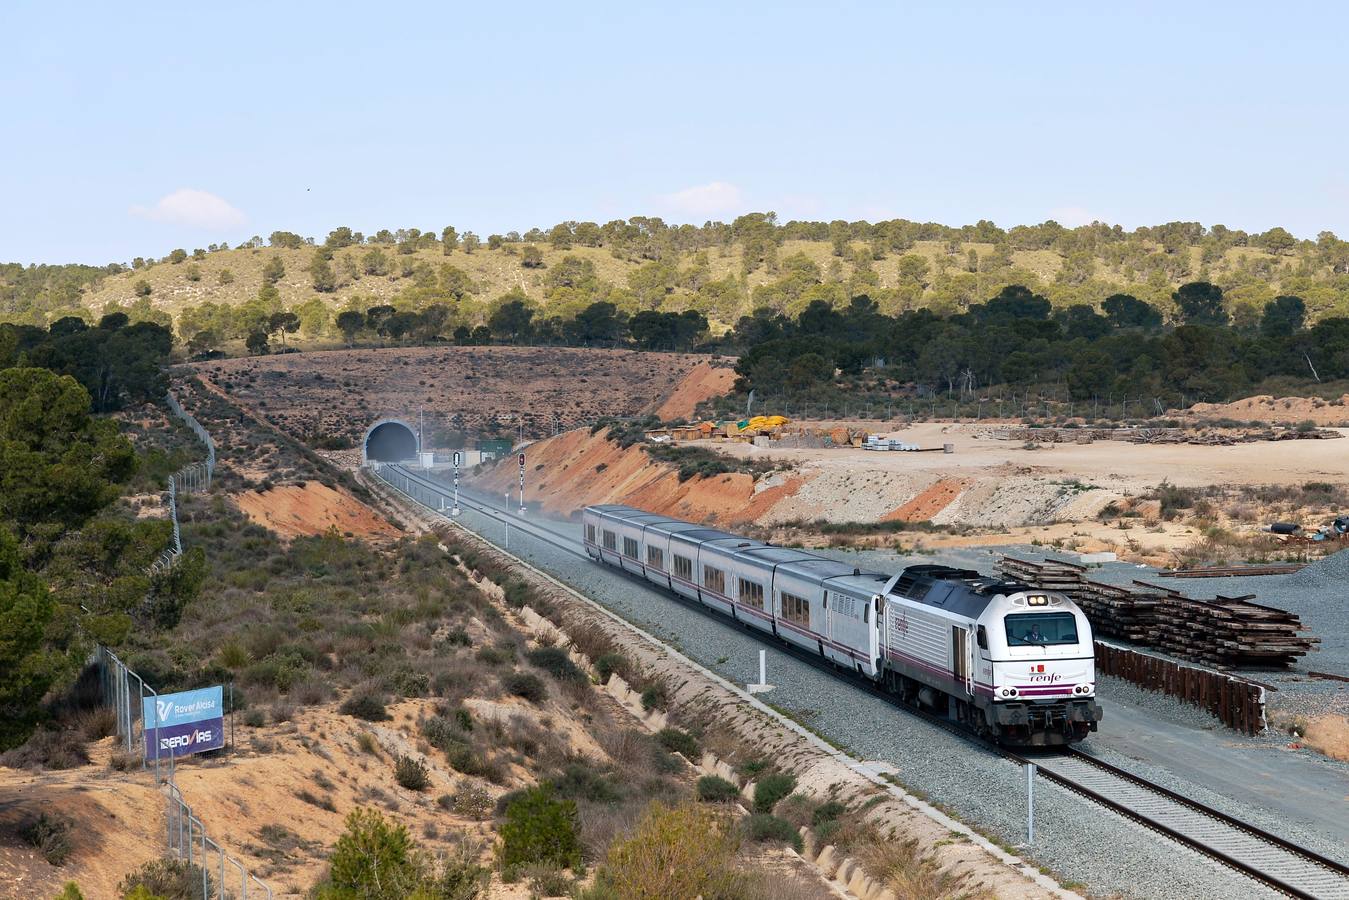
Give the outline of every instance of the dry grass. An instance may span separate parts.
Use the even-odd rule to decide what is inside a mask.
[[[858,855],[866,872],[879,880],[898,897],[926,900],[991,900],[995,895],[994,891],[967,885],[967,878],[943,867],[933,854],[921,852],[917,840],[904,841],[891,839],[871,841],[859,848]]]
[[[1312,719],[1307,725],[1302,740],[1309,746],[1327,756],[1342,761],[1349,761],[1349,718],[1336,715],[1327,715]]]

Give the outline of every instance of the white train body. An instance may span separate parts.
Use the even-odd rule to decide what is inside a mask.
[[[1096,729],[1102,712],[1094,700],[1094,647],[1088,620],[1067,597],[982,577],[978,573],[939,566],[913,566],[894,576],[869,572],[803,551],[779,547],[621,505],[596,505],[583,510],[584,544],[591,558],[629,572],[768,635],[806,650],[873,680],[907,700],[941,712],[1008,743],[1043,745],[1074,742]]]

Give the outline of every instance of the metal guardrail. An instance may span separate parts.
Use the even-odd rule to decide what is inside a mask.
[[[175,781],[176,765],[173,754],[165,754],[161,763],[158,745],[152,755],[145,747],[144,699],[148,696],[158,700],[159,694],[107,647],[98,645],[92,658],[99,670],[104,700],[114,709],[117,736],[127,753],[140,752],[143,770],[152,767],[156,784],[163,783],[166,794],[166,834],[169,853],[202,870],[202,900],[247,900],[250,882],[258,887],[271,900],[273,893],[271,887],[248,871],[244,864],[228,854],[223,846],[208,836],[203,822],[194,812]],[[238,875],[238,891],[233,890],[227,877],[227,865]],[[212,887],[210,872],[218,868],[218,878]],[[158,705],[156,701],[150,705],[157,715]],[[157,728],[157,722],[152,721],[151,728]]]
[[[185,424],[203,443],[208,451],[206,461],[185,466],[169,477],[167,488],[169,513],[172,526],[172,543],[148,569],[151,575],[170,569],[182,554],[181,531],[177,507],[178,492],[188,495],[210,489],[216,463],[216,449],[212,437],[191,414],[185,411],[171,392],[166,394],[165,401],[171,412]]]

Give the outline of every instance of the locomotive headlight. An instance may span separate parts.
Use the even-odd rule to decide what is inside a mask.
[[[1048,597],[1043,595],[1030,595],[1027,599],[1028,605],[1035,606],[1043,606],[1048,605],[1049,601]]]

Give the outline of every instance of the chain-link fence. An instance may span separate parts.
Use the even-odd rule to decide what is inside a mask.
[[[172,540],[169,546],[148,569],[151,575],[170,569],[182,554],[181,532],[177,503],[180,491],[184,496],[210,489],[216,462],[216,448],[210,435],[192,415],[186,412],[172,393],[167,393],[165,399],[170,411],[193,431],[207,448],[207,457],[205,461],[185,466],[169,477],[167,486],[169,517],[172,524]]]
[[[154,740],[152,749],[146,739],[145,698],[152,697],[150,731],[158,730],[159,694],[107,647],[98,645],[93,660],[98,669],[104,702],[114,710],[117,738],[127,754],[139,752],[143,769],[152,770],[157,784],[162,782],[166,795],[166,835],[168,852],[201,871],[203,900],[246,900],[252,884],[254,896],[272,898],[271,887],[250,873],[242,862],[228,855],[223,846],[208,836],[204,825],[187,802],[175,781],[176,767],[174,753],[161,750],[160,741]]]

